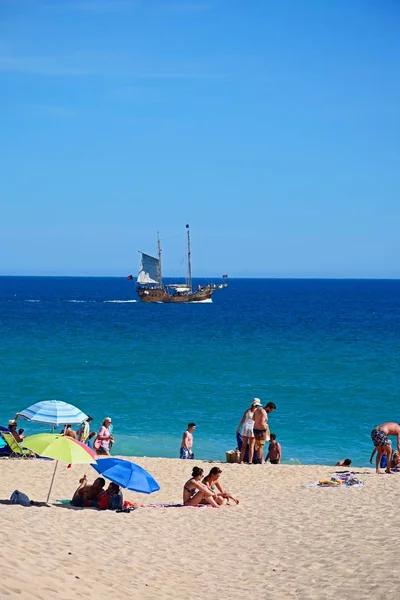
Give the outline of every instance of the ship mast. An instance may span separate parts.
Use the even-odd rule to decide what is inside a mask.
[[[158,261],[159,259],[158,265],[158,269],[157,267],[158,273],[158,278],[160,287],[162,287],[162,268],[161,259],[162,251],[161,247],[160,240],[159,232],[157,232],[158,255]]]
[[[187,242],[188,250],[187,248],[188,264],[187,279],[187,283],[189,290],[189,292],[192,292],[192,284],[191,263],[191,252],[190,237],[190,233],[189,224],[186,225],[187,233]]]

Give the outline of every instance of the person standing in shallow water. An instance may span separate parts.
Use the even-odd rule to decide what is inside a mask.
[[[183,434],[181,443],[180,454],[180,459],[194,459],[194,455],[192,451],[193,443],[193,433],[197,425],[193,422],[189,422],[187,430]]]
[[[379,469],[382,456],[386,455],[387,462],[386,469],[386,473],[391,473],[390,467],[391,463],[391,456],[392,450],[388,436],[397,436],[397,449],[400,453],[400,424],[395,422],[387,422],[378,426],[372,430],[371,435],[372,441],[377,451],[376,460],[376,473],[380,473],[380,469]]]

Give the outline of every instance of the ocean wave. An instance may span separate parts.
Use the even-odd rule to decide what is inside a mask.
[[[106,300],[102,302],[106,303],[137,303],[137,300],[133,299],[134,300]]]

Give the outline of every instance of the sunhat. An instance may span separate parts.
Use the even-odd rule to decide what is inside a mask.
[[[107,417],[103,420],[106,421],[112,422],[112,419],[109,417]]]
[[[18,422],[14,419],[10,419],[8,422],[9,427],[10,425],[14,425]]]
[[[252,402],[252,406],[261,406],[262,404],[260,399],[258,398],[254,398]]]

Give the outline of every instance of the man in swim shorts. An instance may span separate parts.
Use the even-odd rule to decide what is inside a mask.
[[[382,456],[386,454],[387,460],[386,472],[391,474],[390,466],[391,462],[390,459],[392,450],[388,436],[397,436],[397,447],[400,452],[400,424],[393,422],[386,422],[372,430],[371,435],[372,441],[377,451],[376,460],[376,473],[380,473],[379,468]]]
[[[183,434],[181,443],[180,454],[180,459],[194,459],[194,455],[192,450],[193,444],[193,433],[197,425],[193,422],[190,422],[187,429]]]
[[[263,461],[264,449],[265,442],[270,440],[270,436],[268,424],[268,414],[272,412],[276,409],[276,405],[272,402],[268,402],[265,407],[260,407],[256,409],[253,416],[254,422],[254,429],[253,429],[255,440],[255,449],[257,453],[257,461],[260,465]]]

